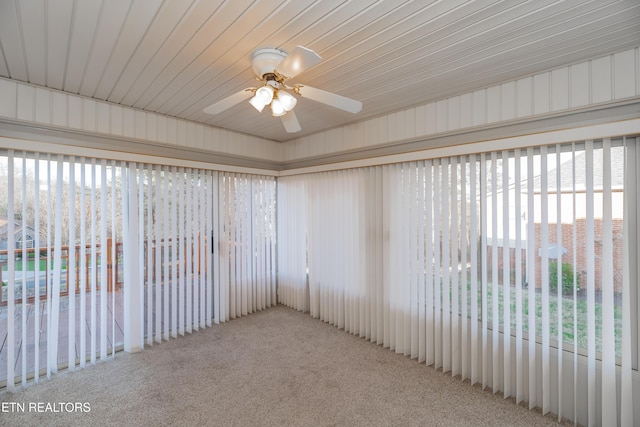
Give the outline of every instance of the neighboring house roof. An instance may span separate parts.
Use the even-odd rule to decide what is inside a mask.
[[[611,189],[622,189],[624,185],[624,147],[612,147],[611,152]],[[587,171],[586,166],[586,153],[583,149],[575,152],[575,189],[583,192],[586,188]],[[564,156],[561,165],[560,183],[561,193],[571,193],[574,187],[573,166],[573,158]],[[603,149],[593,149],[593,187],[595,191],[601,190],[603,186]],[[548,159],[547,166],[547,191],[553,191],[557,188],[556,181],[556,165],[555,156],[551,155]],[[502,166],[498,162],[497,169],[498,178],[496,184],[497,193],[502,193],[503,189],[502,172]],[[524,192],[528,191],[528,182],[526,169],[523,169],[519,188]],[[534,193],[540,193],[542,186],[542,179],[539,173],[534,178],[533,187]],[[487,195],[492,195],[492,184],[487,182]],[[514,188],[514,180],[511,176],[509,188]],[[491,179],[490,166],[487,166],[488,179]]]
[[[624,151],[623,147],[614,147],[611,151],[611,185],[613,189],[619,189],[623,188],[624,180]],[[587,174],[586,165],[586,151],[576,151],[575,158],[575,186],[576,190],[582,190],[586,189]],[[573,160],[571,158],[561,163],[560,172],[560,188],[562,192],[572,192],[574,187],[573,168]],[[598,149],[593,151],[593,184],[594,190],[602,189],[603,185],[603,150]],[[547,188],[554,191],[557,188],[556,181],[556,176],[557,170],[555,160],[552,164],[548,164],[547,183]],[[540,191],[542,187],[541,184],[541,176],[537,176],[534,180],[534,191]],[[527,185],[525,181],[521,188],[526,189]]]
[[[7,234],[9,221],[5,218],[0,220],[0,240],[4,240],[7,238]],[[22,221],[14,220],[14,236],[22,232],[23,226]],[[35,228],[29,225],[26,225],[27,233],[30,234],[35,234]]]

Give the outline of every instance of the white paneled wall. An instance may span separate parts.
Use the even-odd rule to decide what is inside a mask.
[[[281,145],[276,142],[184,120],[74,95],[0,78],[0,118],[4,118],[23,121],[39,125],[51,126],[63,130],[78,130],[116,137],[131,138],[195,149],[271,161],[281,161]]]
[[[610,102],[640,97],[640,48],[635,48],[596,59],[571,65],[456,96],[353,124],[295,139],[284,144],[283,161],[293,161],[366,147],[375,147],[414,138],[426,137],[504,122],[532,118],[543,115],[568,113],[578,109],[603,105]]]
[[[207,151],[277,162],[295,161],[313,157],[384,145],[422,137],[427,137],[501,123],[565,113],[640,96],[640,48],[635,48],[593,60],[582,62],[400,111],[295,139],[284,144],[180,119],[144,111],[0,78],[0,117],[63,129],[71,129],[130,139],[137,139]]]

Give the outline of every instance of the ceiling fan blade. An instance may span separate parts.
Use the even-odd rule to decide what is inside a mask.
[[[297,118],[293,110],[280,117],[285,128],[288,133],[295,133],[300,131],[301,127]]]
[[[294,77],[305,70],[310,68],[319,63],[322,59],[318,54],[311,50],[301,46],[296,46],[292,52],[283,60],[277,65],[275,70],[281,75],[288,79],[290,79]]]
[[[253,96],[255,89],[253,88],[248,88],[236,93],[229,96],[217,102],[210,106],[202,110],[208,114],[218,114],[228,109]]]
[[[319,89],[304,85],[297,85],[297,92],[302,96],[318,102],[326,104],[335,108],[341,109],[348,112],[357,113],[361,111],[362,107],[362,103],[358,101],[339,95]]]

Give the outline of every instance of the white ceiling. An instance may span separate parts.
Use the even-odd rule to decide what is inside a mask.
[[[0,0],[0,76],[280,141],[399,110],[573,62],[585,60],[638,45],[640,38],[640,1],[588,0],[431,1],[369,0],[227,0]],[[201,109],[244,88],[256,85],[251,68],[251,53],[259,47],[278,47],[290,52],[297,44],[311,48],[323,57],[323,62],[297,77],[292,83],[303,83],[362,101],[364,110],[354,115],[302,98],[295,110],[303,130],[295,135],[286,133],[279,119],[271,117],[267,110],[260,114],[244,102],[219,115],[209,117]]]

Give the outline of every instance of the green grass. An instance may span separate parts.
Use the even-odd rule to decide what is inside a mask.
[[[35,264],[36,266],[35,260],[28,260],[26,267],[27,271],[35,271]],[[15,271],[23,271],[23,262],[20,260],[15,260]],[[47,263],[45,259],[39,260],[39,271],[45,271],[46,269]],[[7,271],[9,265],[5,264],[1,267],[3,271]],[[51,267],[53,267],[53,262],[51,262]]]
[[[26,266],[26,270],[31,272],[35,270],[36,263],[34,259],[29,259]],[[14,271],[19,272],[23,271],[23,261],[20,259],[16,259],[15,264]],[[40,259],[39,264],[39,271],[43,272],[47,270],[47,259]],[[66,257],[62,259],[62,268],[66,269],[68,264],[68,260]],[[8,271],[8,264],[5,260],[2,265],[2,271]],[[54,266],[54,260],[50,260],[49,265],[49,270],[53,270]],[[98,259],[97,265],[100,266],[100,259]],[[90,258],[86,261],[90,264]]]
[[[588,345],[587,322],[588,317],[587,302],[581,299],[574,302],[572,295],[561,297],[562,311],[562,337],[563,343],[573,346],[575,337],[579,349],[586,350]],[[551,340],[557,340],[558,334],[558,304],[557,295],[549,294],[549,331]],[[619,305],[614,307],[615,348],[617,357],[621,356],[622,309]],[[602,304],[597,302],[594,307],[596,336],[596,352],[602,352]],[[527,289],[522,289],[523,334],[527,336],[529,329],[528,315],[529,311],[529,297]],[[540,336],[542,328],[542,296],[540,292],[536,292],[536,299],[535,303],[536,311],[536,335]],[[515,333],[516,323],[516,295],[515,288],[510,287],[511,327],[512,333]],[[488,307],[487,318],[490,324],[493,320],[492,305],[492,286],[489,284],[487,297]],[[499,323],[503,327],[503,287],[499,286],[498,290],[499,306]],[[574,332],[574,321],[578,325]],[[576,313],[574,320],[574,305]],[[477,304],[481,304],[480,298]]]

